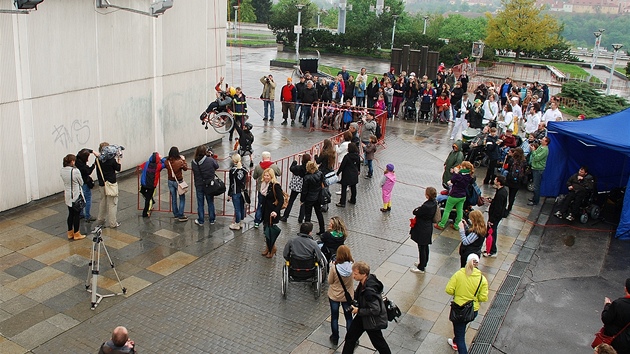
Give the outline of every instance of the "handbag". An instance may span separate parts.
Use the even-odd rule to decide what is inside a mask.
[[[435,213],[432,221],[435,223],[439,223],[441,221],[442,217],[441,210],[439,206],[436,206],[436,211]]]
[[[592,348],[596,348],[599,345],[604,343],[607,344],[611,344],[617,336],[624,332],[628,327],[630,325],[630,321],[629,323],[625,325],[623,329],[622,329],[617,333],[615,335],[611,336],[606,335],[604,331],[604,327],[602,327],[596,334],[595,332],[595,337],[591,345]]]
[[[251,204],[251,201],[250,196],[247,190],[242,190],[241,194],[244,202],[246,204]]]
[[[301,192],[302,191],[303,179],[301,176],[297,175],[294,174],[289,182],[289,188],[293,191],[297,192]]]
[[[113,183],[110,182],[105,179],[100,165],[99,159],[97,158],[96,160],[98,169],[102,178],[104,182],[105,195],[107,196],[116,197],[119,195],[118,186],[117,182]]]
[[[78,200],[74,200],[72,184],[73,182],[73,168],[71,171],[71,193],[72,207],[75,211],[80,213],[85,207],[86,206],[86,202],[83,195],[80,193],[78,198],[76,199]]]
[[[322,187],[320,191],[319,198],[319,204],[322,205],[328,204],[332,202],[331,201],[332,196],[328,188],[326,187]]]
[[[175,175],[171,164],[169,160],[168,164],[169,163],[171,175],[177,182],[178,186],[178,187],[177,191],[178,195],[183,195],[188,191],[189,187],[187,183],[183,180],[181,182],[176,180],[178,179],[176,177]]]
[[[397,318],[401,316],[402,314],[401,310],[399,308],[393,301],[386,297],[383,297],[383,301],[386,308],[388,321],[393,321],[397,322]]]
[[[213,179],[203,181],[204,184],[203,187],[204,194],[213,196],[217,196],[221,195],[226,192],[227,189],[225,183],[219,177],[215,175]]]
[[[326,186],[329,186],[338,182],[339,180],[339,178],[335,171],[329,171],[324,177],[324,184],[325,182]]]
[[[283,195],[283,199],[284,199],[281,209],[286,209],[287,205],[288,207],[289,196],[286,192],[282,191]],[[275,201],[272,203],[277,206],[278,202],[275,190],[275,187],[272,187],[272,189],[274,196]]]
[[[449,318],[450,321],[454,323],[466,323],[471,322],[475,319],[474,306],[474,300],[471,300],[460,306],[460,305],[451,300],[451,308]],[[483,275],[482,275],[479,283],[474,295],[476,297],[483,279]]]

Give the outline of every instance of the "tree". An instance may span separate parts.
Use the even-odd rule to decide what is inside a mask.
[[[233,6],[239,5],[238,16],[238,22],[246,22],[251,23],[256,22],[257,18],[254,7],[252,4],[252,0],[230,0],[229,16],[229,20],[233,20],[235,15],[236,15]]]
[[[627,78],[628,77],[630,77],[630,61],[629,61],[626,66],[625,70]]]
[[[548,14],[542,14],[542,7],[536,6],[536,0],[501,0],[503,10],[499,11],[494,18],[489,13],[485,15],[488,19],[486,43],[491,46],[499,50],[511,50],[515,52],[518,59],[523,51],[539,51],[557,44],[561,28],[557,20]]]
[[[256,23],[269,23],[270,17],[272,6],[272,0],[253,0],[252,4],[255,10],[256,18]]]
[[[447,38],[450,40],[458,39],[471,42],[487,38],[486,37],[486,31],[487,21],[486,17],[468,18],[458,14],[451,15],[444,19],[438,30],[438,34],[439,38]]]
[[[296,35],[293,31],[295,25],[297,25],[298,11],[295,5],[300,4],[305,5],[301,12],[301,24],[304,32],[306,28],[313,27],[315,26],[317,7],[308,0],[281,0],[272,6],[271,15],[268,22],[268,26],[273,32],[275,34],[278,41],[282,41],[289,45],[293,45],[296,39]]]

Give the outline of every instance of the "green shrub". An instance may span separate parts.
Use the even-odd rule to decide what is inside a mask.
[[[626,99],[615,95],[604,95],[587,83],[575,81],[565,83],[562,87],[562,91],[558,96],[571,98],[576,100],[584,106],[582,113],[588,118],[594,118],[611,114],[622,110],[628,107],[629,105]]]

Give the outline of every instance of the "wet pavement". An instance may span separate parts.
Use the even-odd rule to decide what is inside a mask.
[[[312,290],[303,284],[290,284],[287,299],[281,299],[280,288],[282,261],[280,255],[270,260],[260,256],[263,243],[262,229],[253,228],[251,216],[246,219],[246,229],[236,232],[229,230],[230,218],[220,217],[214,225],[197,226],[191,220],[180,224],[168,213],[155,212],[150,218],[142,218],[137,208],[137,180],[133,175],[121,180],[118,218],[122,225],[117,229],[106,229],[102,235],[128,295],[104,299],[95,310],[90,310],[90,296],[85,290],[91,243],[89,239],[67,242],[65,234],[66,208],[60,195],[0,214],[0,353],[76,353],[95,352],[116,325],[125,325],[142,352],[161,353],[332,353],[336,351],[329,341],[329,306],[325,295],[316,300]],[[445,340],[452,335],[452,326],[448,319],[450,297],[443,292],[446,282],[459,267],[459,236],[451,228],[435,234],[427,274],[417,275],[408,271],[417,257],[417,247],[408,237],[410,212],[424,201],[424,187],[440,185],[443,162],[450,149],[449,126],[395,120],[388,123],[386,141],[376,154],[376,176],[386,163],[394,163],[398,177],[391,213],[382,214],[379,179],[361,179],[358,186],[358,205],[340,209],[332,205],[325,218],[338,214],[346,221],[350,235],[347,241],[355,259],[367,261],[385,285],[385,291],[401,308],[403,315],[398,323],[391,322],[384,335],[395,353],[452,353]],[[330,133],[281,126],[280,104],[276,104],[275,122],[263,124],[261,102],[255,99],[262,88],[257,78],[271,71],[277,77],[289,76],[290,70],[269,68],[267,58],[273,57],[274,50],[241,49],[238,60],[228,63],[225,79],[241,86],[249,98],[250,120],[254,125],[256,162],[263,150],[271,151],[274,159],[290,155],[328,137]],[[482,324],[491,302],[526,243],[540,212],[525,205],[530,193],[521,191],[511,214],[499,227],[499,257],[482,259],[480,267],[489,280],[491,301],[482,305],[479,316],[468,329],[467,340],[469,344]],[[596,296],[568,283],[567,288],[592,299],[594,309],[601,305],[604,295],[615,297],[617,277],[623,273],[616,261],[607,258],[602,264],[608,275],[597,278],[587,248],[594,248],[598,240],[585,247],[577,237],[572,250],[581,250],[575,259],[589,258],[581,268],[572,269],[559,254],[564,247],[545,231],[540,248],[559,252],[546,257],[571,269],[566,278],[580,276],[579,270],[589,268],[589,276],[608,285],[606,293]],[[532,352],[510,344],[524,324],[510,319],[519,319],[519,301],[515,300],[497,337],[496,347],[506,352],[518,353]],[[103,256],[98,287],[105,293],[121,289]],[[553,327],[560,337],[566,331],[577,337],[588,339],[600,326],[591,327],[589,322],[577,328]],[[297,231],[296,209],[287,223],[281,223],[282,233],[277,243],[279,250]],[[532,263],[531,274],[544,274],[534,279],[545,289],[558,276],[542,272],[541,262]],[[225,138],[212,146],[218,155],[225,158],[233,145]],[[535,307],[544,314],[555,310],[551,302],[536,302]],[[365,336],[357,353],[375,352]],[[82,230],[87,233],[91,225],[82,223]],[[590,292],[602,291],[592,284]],[[162,200],[168,200],[167,192],[163,191]],[[547,316],[551,324],[557,316]],[[487,185],[483,192],[493,194]],[[545,269],[555,269],[557,265],[551,264]]]

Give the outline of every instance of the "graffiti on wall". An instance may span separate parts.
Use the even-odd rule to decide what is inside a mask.
[[[52,135],[54,139],[54,143],[58,143],[67,149],[70,144],[82,145],[88,142],[90,138],[90,132],[89,121],[76,119],[68,126],[64,124],[58,126],[53,124],[53,130]]]

